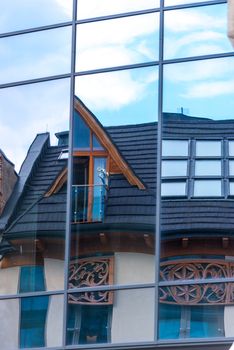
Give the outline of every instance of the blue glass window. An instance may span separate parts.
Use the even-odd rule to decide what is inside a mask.
[[[77,112],[75,110],[74,115],[74,130],[73,147],[74,149],[83,150],[89,150],[90,148],[90,130],[86,124]]]
[[[20,335],[20,348],[42,347],[45,346],[45,326],[48,306],[49,298],[48,296],[42,296],[38,297],[21,298],[21,312]],[[43,266],[25,266],[21,267],[19,293],[28,292],[41,291],[45,290],[44,271]]]

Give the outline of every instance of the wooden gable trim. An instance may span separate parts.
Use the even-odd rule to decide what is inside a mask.
[[[48,191],[46,192],[45,197],[48,197],[58,192],[67,180],[67,168],[65,168],[59,175],[54,183]]]
[[[87,110],[83,104],[81,104],[79,100],[75,99],[74,105],[76,110],[78,111],[80,115],[89,127],[97,137],[99,141],[105,149],[107,149],[111,157],[131,185],[136,185],[140,190],[146,189],[144,185],[140,180],[134,173],[126,162],[122,157],[116,147],[110,139],[99,123],[97,121],[91,114],[89,110]]]

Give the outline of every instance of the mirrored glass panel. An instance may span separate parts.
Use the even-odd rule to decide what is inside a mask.
[[[188,141],[186,140],[163,140],[162,143],[162,156],[165,157],[183,157],[181,156],[187,157],[188,155]]]
[[[157,12],[152,14],[141,15],[109,20],[77,25],[77,45],[76,70],[78,71],[124,65],[153,61],[158,59],[158,44],[159,16]],[[113,35],[113,33],[118,33],[118,35]]]
[[[233,97],[232,89],[227,88],[232,84],[232,72],[229,76],[233,59],[223,58],[164,65],[163,98],[162,148],[166,139],[178,141],[187,139],[188,145],[188,151],[186,155],[163,155],[163,161],[187,161],[187,175],[182,179],[177,173],[177,168],[172,169],[173,179],[162,177],[161,224],[161,278],[171,280],[204,279],[225,278],[229,273],[226,260],[231,263],[233,256],[230,246],[232,242],[232,197],[228,198],[229,190],[232,191],[228,169],[228,164],[230,160],[231,144],[228,148],[228,139],[232,142],[234,122],[232,110]],[[174,185],[182,181],[186,182],[186,192],[184,196],[163,196],[165,188],[168,188],[168,180],[174,191]]]
[[[3,233],[0,248],[1,263],[0,268],[0,294],[14,294],[18,293],[60,289],[64,289],[64,240],[66,208],[66,188],[60,183],[55,191],[53,185],[66,166],[67,160],[59,157],[64,148],[63,133],[54,134],[63,130],[68,130],[69,110],[69,79],[47,82],[2,89],[0,93],[1,114],[0,121],[1,138],[0,167],[0,191],[1,195],[0,202],[0,226]]]
[[[213,129],[219,128],[221,124],[221,120],[228,119],[233,119],[233,115],[232,111],[234,107],[233,90],[234,60],[231,56],[230,58],[225,58],[190,62],[175,64],[169,64],[164,67],[164,112],[177,113],[181,118],[181,123],[183,118],[185,118],[184,123],[188,127],[192,125],[189,121],[197,121],[201,125],[207,122],[204,118],[209,118]],[[184,117],[189,115],[191,118]],[[212,136],[214,137],[215,133]]]
[[[3,38],[0,39],[1,62],[0,75],[0,84],[43,77],[57,75],[65,73],[69,73],[70,69],[71,37],[71,27],[67,27],[63,28],[60,28],[27,34]]]
[[[233,283],[214,284],[210,283],[208,284],[180,285],[176,286],[160,287],[159,322],[159,337],[161,340],[174,339],[178,340],[192,338],[233,337],[233,330],[231,326],[233,311],[234,313],[232,294],[228,293],[229,288],[233,289]]]
[[[111,72],[80,76],[76,77],[75,94],[81,101],[94,115],[102,125],[107,126],[135,124],[154,122],[158,119],[157,113],[158,81],[158,67],[150,67]],[[147,128],[150,129],[150,124]]]
[[[198,161],[200,160],[196,160],[195,163],[195,176],[221,176],[221,161],[204,160]]]
[[[1,1],[1,12],[0,31],[1,33],[19,30],[23,29],[48,25],[61,22],[65,22],[71,20],[72,14],[72,0],[60,1],[62,0],[38,0],[34,1],[22,0],[20,1],[16,0],[12,0],[9,2]]]
[[[226,21],[227,15],[227,4],[222,4],[220,5],[206,6],[169,11],[165,11],[164,27],[165,25],[164,42],[164,58],[173,58],[195,56],[234,51],[226,34],[226,29],[227,25]]]
[[[77,77],[76,82],[76,94],[74,106],[74,139],[86,139],[87,143],[83,149],[74,147],[73,152],[73,176],[71,226],[72,230],[69,284],[70,288],[86,286],[90,288],[94,286],[87,277],[86,272],[93,276],[96,285],[150,283],[154,281],[155,208],[156,139],[157,97],[157,70],[150,68],[129,70],[119,72]],[[139,86],[143,80],[148,83],[142,84],[142,94],[140,98],[138,92],[135,96],[134,86]],[[89,132],[81,133],[81,125],[75,121],[80,118]],[[98,276],[95,271],[103,271]]]
[[[70,294],[68,298],[67,338],[67,344],[71,345],[79,344],[94,345],[94,344],[107,343],[152,342],[154,338],[154,288],[147,288],[145,289],[107,291],[96,291]]]
[[[129,0],[119,0],[115,2],[111,2],[107,0],[79,0],[78,3],[77,15],[78,19],[93,17],[108,15],[121,13],[128,12],[143,10],[159,7],[159,0],[137,0],[133,1]]]
[[[199,156],[206,157],[220,157],[221,155],[221,142],[219,141],[196,141],[196,156],[199,157]]]
[[[46,347],[61,346],[62,344],[62,328],[63,306],[63,296],[60,295],[52,296],[26,297],[28,298],[1,300],[0,303],[0,314],[3,321],[1,325],[1,336],[0,334],[1,345],[3,349],[14,350],[24,348]]]
[[[234,195],[234,182],[232,181],[230,181],[229,186],[230,195]]]

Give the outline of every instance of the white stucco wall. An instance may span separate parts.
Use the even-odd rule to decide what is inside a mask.
[[[234,306],[225,306],[224,309],[224,325],[225,337],[234,337]]]
[[[13,299],[9,300],[1,300],[0,303],[0,315],[1,319],[0,332],[0,349],[5,350],[14,350],[18,349],[19,329],[19,300]]]
[[[114,284],[125,284],[148,283],[154,283],[155,277],[155,263],[154,259],[155,259],[154,255],[145,254],[141,253],[115,253],[114,270]]]
[[[137,289],[139,290],[134,290],[114,291],[114,299],[112,319],[111,336],[111,340],[113,343],[124,342],[130,342],[153,341],[154,333],[154,304],[155,306],[154,297],[154,293],[155,293],[153,289]]]
[[[60,346],[62,345],[63,323],[63,310],[64,302],[63,295],[56,295],[50,297],[49,305],[47,314],[46,327],[46,343],[47,347],[53,347]]]
[[[19,276],[20,268],[18,267],[10,267],[8,268],[0,269],[0,294],[16,294],[18,291]]]
[[[44,258],[44,269],[45,277],[46,289],[49,290],[59,290],[64,289],[64,261],[62,260],[48,258]]]

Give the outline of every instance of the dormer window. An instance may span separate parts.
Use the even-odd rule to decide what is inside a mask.
[[[95,135],[86,124],[78,112],[75,112],[74,117],[74,127],[73,150],[73,213],[72,222],[99,222],[103,221],[105,197],[106,196],[107,182],[105,179],[103,182],[103,174],[107,174],[107,160],[108,154],[107,152],[100,143]]]

